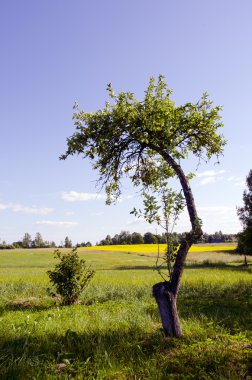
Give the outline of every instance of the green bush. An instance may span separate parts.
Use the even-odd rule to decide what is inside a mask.
[[[77,249],[75,247],[71,252],[66,254],[62,254],[59,250],[55,250],[55,257],[61,261],[55,265],[55,268],[52,272],[51,270],[47,271],[51,282],[54,286],[58,295],[60,296],[63,305],[69,305],[75,303],[83,290],[88,284],[94,275],[94,271],[86,266],[85,260],[80,259],[77,253]]]

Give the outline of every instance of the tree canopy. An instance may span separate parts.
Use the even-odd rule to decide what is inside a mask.
[[[177,107],[171,97],[171,91],[165,82],[163,76],[159,76],[157,83],[151,78],[143,101],[137,101],[132,92],[122,92],[116,95],[111,85],[107,87],[112,103],[106,102],[104,109],[91,113],[80,111],[76,105],[73,117],[77,131],[67,140],[68,150],[60,158],[65,159],[69,156],[77,153],[89,158],[93,161],[93,167],[99,171],[101,184],[105,185],[108,197],[108,203],[115,200],[121,194],[120,180],[124,174],[130,177],[134,185],[141,185],[147,187],[154,184],[158,185],[161,172],[163,179],[179,175],[180,169],[177,165],[191,153],[200,159],[206,161],[214,155],[218,156],[222,153],[225,141],[222,135],[217,133],[222,124],[219,113],[222,107],[212,107],[212,103],[208,98],[208,94],[204,93],[197,103],[187,103]]]

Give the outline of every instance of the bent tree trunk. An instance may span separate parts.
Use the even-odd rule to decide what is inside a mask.
[[[155,298],[158,305],[160,315],[164,331],[166,336],[171,336],[180,337],[182,336],[182,332],[180,324],[179,316],[178,315],[176,302],[176,298],[170,288],[170,282],[161,282],[153,285],[153,294]]]
[[[170,281],[157,283],[153,287],[153,295],[157,303],[164,331],[167,336],[182,337],[182,332],[177,307],[177,297],[180,285],[182,275],[185,265],[186,256],[192,244],[202,236],[203,232],[201,228],[197,214],[193,195],[186,177],[180,165],[174,161],[172,157],[165,152],[161,152],[164,158],[175,171],[180,181],[186,201],[186,204],[192,228],[191,232],[188,233],[178,249]]]

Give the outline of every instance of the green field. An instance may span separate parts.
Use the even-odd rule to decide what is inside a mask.
[[[195,246],[189,254],[178,301],[178,306],[184,334],[183,339],[165,338],[162,331],[156,304],[151,293],[152,284],[162,280],[155,270],[155,247],[149,247],[149,252],[143,247],[126,246],[124,251],[115,247],[118,251],[105,250],[100,247],[79,250],[80,255],[96,270],[95,277],[81,297],[80,304],[62,307],[57,301],[49,297],[47,291],[49,283],[46,271],[52,268],[55,262],[52,250],[24,250],[0,251],[0,379],[192,379],[252,379],[252,256],[246,269],[243,265],[243,257],[232,253],[233,245],[219,246]]]

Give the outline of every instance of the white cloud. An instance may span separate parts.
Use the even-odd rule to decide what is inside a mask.
[[[13,203],[9,203],[5,204],[4,203],[0,203],[0,210],[4,210],[9,209],[13,211],[14,212],[19,212],[28,214],[45,215],[46,215],[54,211],[54,209],[52,208],[40,208],[32,206],[32,207]]]
[[[222,175],[220,175],[228,172],[224,170],[221,170],[217,171],[211,170],[207,171],[204,171],[200,173],[197,173],[197,178],[203,178],[199,181],[201,185],[206,185],[211,183],[215,183],[218,181],[225,181],[229,182],[235,186],[244,187],[245,185],[245,181],[243,177],[233,176],[233,175],[226,177]]]
[[[231,176],[227,178],[227,182],[228,180],[229,182],[235,180],[236,177],[235,176]]]
[[[106,194],[92,193],[87,193],[81,192],[71,191],[69,192],[62,192],[61,199],[62,199],[69,202],[83,201],[98,200],[105,200],[106,198]],[[116,200],[119,204],[120,203],[126,200],[132,199],[135,196],[133,195],[122,195]]]
[[[210,171],[205,171],[201,173],[197,173],[197,177],[213,177],[217,175],[217,172],[212,170],[208,170]]]
[[[246,184],[245,180],[241,180],[241,181],[234,182],[236,183],[233,185],[244,188],[246,185]]]
[[[44,225],[60,227],[70,227],[79,225],[80,224],[76,222],[64,221],[48,221],[44,220],[42,221],[38,221],[34,223],[37,225]]]
[[[203,231],[209,233],[213,233],[220,230],[225,233],[237,233],[241,228],[237,214],[235,206],[201,206],[197,207],[198,215],[202,220],[203,224]],[[177,225],[175,228],[176,231],[186,231],[191,228],[188,215],[186,209],[182,214]]]
[[[134,195],[120,195],[118,198],[111,196],[110,201],[111,199],[111,203],[116,203],[114,204],[119,203],[119,204],[121,203],[131,199],[135,197]],[[106,200],[106,195],[105,198]]]
[[[7,204],[4,204],[0,203],[0,210],[4,210],[9,208],[11,207]]]
[[[205,185],[207,184],[216,182],[216,178],[214,177],[207,177],[203,179],[200,183],[200,184]]]
[[[197,173],[197,177],[199,178],[203,178],[200,182],[201,185],[205,185],[207,184],[214,183],[218,180],[223,180],[224,178],[223,176],[219,176],[219,175],[224,173],[227,171],[223,170],[216,171],[212,170],[208,170],[210,171],[204,171],[200,173]]]
[[[207,206],[203,207],[198,207],[199,216],[203,219],[203,228],[205,231],[210,233],[215,231],[220,230],[227,233],[237,233],[241,228],[237,215],[236,206]]]
[[[98,200],[102,199],[106,199],[106,195],[105,194],[89,193],[78,192],[74,191],[69,191],[71,192],[63,192],[61,196],[61,200],[62,199],[69,202],[81,201]]]

